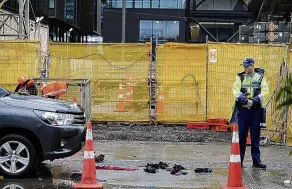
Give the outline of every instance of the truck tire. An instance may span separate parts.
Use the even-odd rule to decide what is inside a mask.
[[[30,173],[37,163],[36,152],[35,148],[31,142],[26,138],[22,136],[14,134],[13,134],[2,137],[0,140],[0,170],[5,176],[10,177],[22,177]]]

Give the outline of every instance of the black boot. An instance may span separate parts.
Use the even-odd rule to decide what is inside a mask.
[[[253,167],[255,168],[266,169],[267,166],[261,162],[257,162],[259,163],[253,163]]]

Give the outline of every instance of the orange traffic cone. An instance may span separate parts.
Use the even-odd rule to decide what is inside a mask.
[[[163,96],[162,90],[160,90],[159,93],[157,105],[157,113],[163,113],[164,111]]]
[[[100,91],[100,82],[96,83],[98,84],[95,84],[95,91],[98,92]]]
[[[94,144],[92,134],[92,126],[91,122],[89,122],[87,127],[86,140],[84,150],[84,155],[83,166],[81,183],[76,184],[74,185],[74,189],[101,189],[103,188],[103,184],[101,183],[97,183],[96,170],[95,166],[94,148]]]
[[[126,102],[127,100],[126,104],[129,106],[132,106],[133,95],[132,97],[133,93],[133,90],[132,83],[127,83],[126,90]]]
[[[222,186],[221,189],[248,189],[248,187],[243,185],[242,178],[242,169],[241,165],[240,148],[239,142],[238,125],[234,125],[233,128],[233,133],[231,151],[229,167],[228,182],[227,186]]]
[[[119,85],[118,96],[118,101],[116,109],[116,112],[126,112],[125,107],[124,96],[123,92],[122,81]]]
[[[249,130],[246,142],[246,145],[249,146],[251,145],[251,140],[250,136],[251,138],[250,132]]]

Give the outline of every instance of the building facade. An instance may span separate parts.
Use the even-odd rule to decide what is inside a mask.
[[[53,41],[64,42],[86,42],[86,36],[94,34],[97,34],[98,23],[99,25],[101,21],[96,19],[98,9],[97,6],[97,0],[48,0],[49,16],[50,36]]]
[[[41,23],[49,25],[49,36],[51,41],[62,42],[82,42],[86,41],[86,36],[94,34],[98,34],[99,26],[101,21],[97,17],[100,13],[98,6],[100,6],[100,0],[30,0],[30,18],[34,20],[38,17],[44,17]],[[4,4],[2,8],[13,13],[18,14],[19,8],[18,0],[9,0]]]
[[[126,42],[141,42],[150,41],[151,37],[158,39],[159,43],[170,42],[189,42],[196,43],[205,42],[206,38],[207,34],[210,40],[215,41],[228,41],[237,40],[233,36],[238,30],[240,25],[250,23],[254,18],[254,14],[249,8],[247,3],[243,0],[126,0]],[[107,0],[103,16],[104,22],[103,32],[104,42],[121,42],[122,14],[122,0]]]

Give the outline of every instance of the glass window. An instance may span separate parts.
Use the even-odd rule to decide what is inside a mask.
[[[232,35],[234,32],[234,23],[215,22],[214,22],[201,22],[202,26],[206,28],[218,41],[222,41],[224,42],[228,40]],[[203,41],[204,41],[206,33],[202,30],[201,29],[202,35],[202,37]]]
[[[143,0],[135,0],[135,8],[142,8],[143,6]]]
[[[159,0],[152,0],[152,7],[150,8],[159,8]]]
[[[148,20],[141,20],[140,23],[140,40],[141,42],[150,41],[150,38],[153,37],[158,38],[158,41],[161,42],[165,42],[170,41],[174,42],[179,41],[179,21],[166,21],[156,20],[152,21]]]
[[[64,14],[64,19],[68,22],[74,24],[74,20],[75,14],[74,9],[75,11],[75,1],[73,0],[67,0],[65,1]]]
[[[122,8],[123,4],[123,0],[112,0],[107,3],[113,7],[110,8]],[[134,8],[134,0],[126,0],[126,8]],[[140,0],[141,2],[143,1],[141,0]]]
[[[178,7],[176,8],[181,9],[185,9],[186,3],[187,0],[178,0]]]
[[[49,0],[49,7],[50,9],[54,9],[55,7],[55,0]]]
[[[126,8],[133,8],[134,2],[134,0],[126,0]],[[121,8],[122,8],[122,7],[121,6]]]
[[[167,21],[154,21],[153,24],[153,36],[156,38],[158,38],[158,41],[165,41],[166,39],[166,29]]]
[[[171,9],[184,9],[187,0],[126,0],[126,8],[152,8]],[[123,0],[107,0],[106,6],[109,8],[122,8],[122,6]]]
[[[153,28],[152,25],[152,21],[150,20],[141,20],[140,23],[140,41],[150,41],[150,39],[152,36],[152,32]]]
[[[199,10],[214,10],[214,0],[204,0],[206,1],[202,0],[196,0],[196,4],[197,6],[200,2],[201,4],[201,1],[205,1],[196,9]]]
[[[177,21],[167,21],[166,36],[166,40],[169,41],[178,41],[179,39],[179,22]]]
[[[232,4],[232,0],[223,0],[217,1],[215,0],[214,3],[214,10],[219,10],[228,11],[232,10],[231,6]]]
[[[122,8],[122,0],[112,0],[112,7],[115,8]]]
[[[0,97],[2,97],[8,95],[9,95],[9,91],[5,89],[0,86]]]
[[[177,0],[160,0],[160,8],[165,9],[177,9]]]
[[[245,3],[243,1],[241,2],[237,0],[201,0],[196,0],[195,3],[196,5],[200,4],[200,6],[196,9],[199,10],[215,10],[230,11],[235,10],[235,9],[239,11],[244,11],[247,7]],[[200,3],[203,1],[203,2],[201,5]]]
[[[143,0],[143,8],[150,8],[151,6],[150,5],[151,1],[149,0]]]

